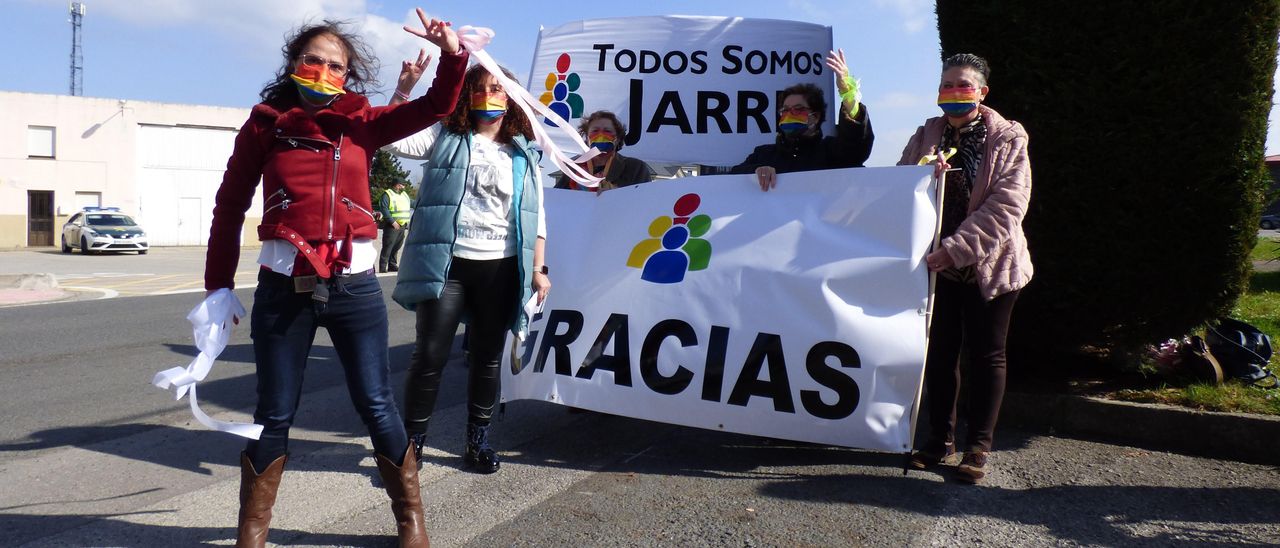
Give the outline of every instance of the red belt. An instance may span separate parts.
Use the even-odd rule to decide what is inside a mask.
[[[300,261],[295,264],[294,275],[307,275],[311,272],[299,272],[299,267],[304,264],[309,265],[316,275],[325,279],[330,278],[336,266],[341,268],[350,267],[352,240],[351,227],[347,227],[344,245],[340,253],[335,254],[332,250],[335,242],[331,241],[319,242],[319,249],[311,244],[296,231],[283,224],[265,225],[258,226],[258,233],[260,240],[268,240],[277,239],[285,241],[293,245],[298,249]]]

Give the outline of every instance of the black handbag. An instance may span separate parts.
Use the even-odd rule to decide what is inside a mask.
[[[1221,318],[1214,324],[1209,325],[1206,330],[1205,342],[1219,363],[1226,377],[1238,379],[1250,385],[1263,385],[1262,381],[1271,378],[1268,388],[1280,385],[1276,376],[1266,368],[1273,354],[1272,343],[1269,336],[1250,324],[1230,318]]]

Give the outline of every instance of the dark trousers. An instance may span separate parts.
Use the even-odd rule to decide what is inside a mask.
[[[385,272],[390,267],[398,270],[398,255],[404,243],[407,230],[404,225],[399,229],[389,228],[389,224],[388,227],[382,229],[381,243],[381,247],[378,266],[379,272]]]
[[[959,359],[962,344],[968,345],[969,357],[967,435],[963,451],[990,451],[1006,383],[1006,339],[1011,314],[1019,291],[1003,294],[988,302],[982,298],[976,285],[952,281],[939,277],[936,286],[925,375],[928,398],[931,442],[954,442],[961,375]]]
[[[273,460],[287,452],[289,431],[298,410],[307,360],[318,326],[327,329],[344,371],[350,398],[369,432],[376,452],[398,463],[405,453],[408,442],[391,388],[388,349],[388,316],[381,288],[376,278],[370,275],[336,278],[331,286],[328,303],[313,301],[311,293],[296,293],[291,277],[263,270],[254,297],[251,327],[257,371],[258,404],[253,418],[265,428],[259,440],[249,442],[245,450],[257,470],[264,470]]]
[[[473,424],[489,425],[500,392],[500,374],[499,365],[507,332],[518,308],[519,278],[516,256],[498,260],[473,260],[454,258],[449,270],[448,278],[438,299],[417,304],[417,336],[406,385],[405,429],[411,434],[425,433],[437,399],[442,372],[449,356],[456,331],[465,314],[468,321],[467,350],[470,356],[468,391],[468,421]]]

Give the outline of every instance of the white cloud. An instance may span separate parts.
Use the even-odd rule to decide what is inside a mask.
[[[420,26],[421,22],[413,11],[406,11],[400,22],[369,13],[367,0],[292,0],[288,2],[253,0],[223,0],[216,2],[157,0],[133,0],[129,2],[107,2],[90,7],[106,16],[139,26],[166,27],[198,26],[201,32],[212,33],[248,51],[262,51],[264,55],[277,56],[283,39],[291,30],[301,25],[326,19],[348,21],[354,24],[356,31],[371,48],[382,66],[378,74],[381,89],[389,93],[394,87],[402,60],[416,58],[420,48],[424,48],[436,58],[439,48],[404,31],[403,25]],[[425,91],[433,69],[428,67],[428,74],[416,91]]]
[[[928,25],[934,21],[933,2],[929,0],[875,0],[875,4],[879,7],[893,9],[903,18],[903,28],[907,33],[912,34],[922,31]]]
[[[128,2],[110,2],[90,6],[90,9],[123,21],[143,26],[174,26],[197,25],[203,30],[225,34],[238,40],[277,42],[284,32],[305,22],[327,18],[360,20],[364,18],[367,3],[363,0],[293,0],[286,2],[251,0],[222,0],[218,2],[201,2],[158,0],[135,0]]]

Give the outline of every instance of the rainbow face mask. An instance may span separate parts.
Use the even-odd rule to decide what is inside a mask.
[[[480,121],[486,123],[494,123],[505,114],[507,107],[507,95],[501,92],[493,93],[477,92],[472,94],[470,111]]]
[[[808,113],[801,114],[790,111],[786,111],[781,114],[778,126],[778,129],[785,134],[792,135],[798,134],[808,128]]]
[[[326,66],[310,66],[300,63],[290,77],[297,85],[302,99],[308,103],[317,106],[324,106],[330,104],[340,95],[344,93],[345,78],[331,74]]]
[[[976,88],[953,88],[943,90],[939,92],[938,105],[946,115],[953,117],[961,117],[966,115],[975,109],[978,105],[980,101],[978,96],[980,91]]]
[[[616,136],[613,132],[606,130],[595,130],[589,133],[588,140],[590,146],[598,149],[603,152],[609,152],[614,149],[616,141]]]

